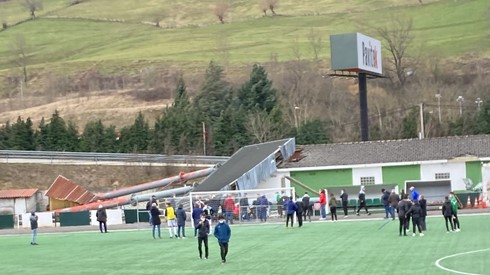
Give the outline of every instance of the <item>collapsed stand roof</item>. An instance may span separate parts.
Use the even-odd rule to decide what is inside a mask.
[[[230,157],[230,159],[218,168],[218,170],[206,178],[201,184],[196,187],[193,191],[198,192],[224,190],[229,189],[229,184],[237,182],[237,189],[243,190],[248,189],[254,189],[260,181],[265,179],[277,170],[276,163],[276,154],[280,153],[283,160],[287,159],[294,153],[295,147],[295,139],[291,138],[247,146],[243,147]]]

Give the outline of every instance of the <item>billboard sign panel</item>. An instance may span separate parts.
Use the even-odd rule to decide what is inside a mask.
[[[364,72],[382,75],[382,68],[381,45],[380,41],[359,33],[351,33],[347,34],[330,35],[331,49],[331,64],[332,70],[341,70],[359,72]]]

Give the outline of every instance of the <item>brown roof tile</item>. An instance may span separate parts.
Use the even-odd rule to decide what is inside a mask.
[[[91,201],[95,198],[95,195],[84,188],[71,181],[63,176],[59,175],[50,187],[46,193],[48,197],[60,200],[64,200],[74,202],[81,204],[87,203]]]
[[[15,198],[28,198],[33,196],[38,190],[39,189],[16,189],[12,190],[0,190],[0,199]]]

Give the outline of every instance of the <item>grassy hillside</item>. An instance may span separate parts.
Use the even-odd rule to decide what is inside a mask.
[[[436,53],[443,57],[458,57],[471,52],[486,56],[489,52],[489,21],[487,15],[490,3],[485,0],[447,1],[435,1],[421,6],[412,1],[285,1],[280,1],[277,13],[284,16],[262,17],[255,1],[234,1],[231,10],[232,24],[217,24],[210,7],[216,1],[150,1],[143,4],[136,0],[122,1],[116,6],[110,0],[90,1],[66,8],[66,1],[46,0],[44,10],[39,13],[39,18],[11,27],[0,33],[0,71],[12,69],[12,44],[16,36],[21,35],[25,37],[31,64],[40,69],[74,71],[99,63],[106,67],[130,66],[137,61],[150,61],[191,65],[204,64],[219,55],[219,49],[227,48],[231,64],[258,62],[270,60],[271,53],[275,53],[281,61],[293,59],[292,48],[299,47],[303,57],[311,57],[307,35],[313,29],[323,38],[324,43],[321,58],[328,58],[329,52],[328,35],[335,33],[358,31],[375,36],[375,32],[365,26],[370,25],[387,24],[392,16],[413,18],[414,25],[415,45],[423,44],[427,53]],[[163,29],[139,22],[151,21],[155,12],[161,8],[166,15],[176,17],[163,19],[162,26],[166,20],[173,20],[183,27],[174,29]],[[0,4],[1,14],[7,14],[8,21],[24,18],[27,13],[16,0]],[[104,22],[105,18],[126,20],[123,22]],[[84,17],[79,19],[61,18],[56,16],[71,17]]]

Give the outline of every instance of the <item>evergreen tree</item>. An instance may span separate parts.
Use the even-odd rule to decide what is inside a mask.
[[[325,144],[329,142],[329,139],[326,128],[326,124],[322,121],[318,119],[314,119],[316,120],[308,121],[300,126],[297,131],[296,138],[296,144]]]
[[[141,111],[137,116],[135,120],[134,124],[128,127],[124,127],[121,131],[120,143],[121,143],[120,148],[122,152],[127,152],[142,153],[147,151],[151,133],[149,128],[148,123],[145,119]]]
[[[35,134],[35,140],[37,147],[36,149],[41,151],[48,150],[49,145],[48,144],[48,128],[44,117],[42,117],[42,118],[39,125],[39,129]]]
[[[239,109],[237,112],[235,108],[229,105],[221,114],[214,127],[214,139],[213,139],[215,155],[230,155],[232,154],[241,147],[250,143],[250,137],[246,128],[247,116],[245,110]]]
[[[11,127],[9,122],[8,121],[5,125],[0,128],[0,150],[6,150],[10,148],[9,139],[10,134],[11,130]]]
[[[276,90],[272,88],[272,82],[267,77],[267,73],[261,65],[255,64],[252,69],[251,75],[249,80],[242,86],[238,92],[238,97],[240,104],[245,110],[249,111],[254,110],[261,111],[265,111],[269,114],[277,105],[277,101]]]
[[[403,120],[402,126],[401,137],[403,139],[418,138],[417,121],[418,117],[418,113],[417,109],[413,108],[409,113]]]
[[[80,138],[78,134],[78,129],[76,125],[71,121],[68,122],[67,131],[66,142],[64,146],[64,150],[67,151],[75,152],[79,151],[79,148]]]
[[[475,134],[490,134],[490,101],[486,100],[478,113],[477,113],[475,125]]]
[[[105,152],[103,147],[105,139],[105,130],[101,120],[96,121],[89,121],[85,126],[82,137],[80,143],[80,150],[84,152]]]
[[[19,116],[16,123],[12,125],[9,137],[9,149],[14,150],[34,150],[35,148],[34,132],[32,128],[32,122],[29,118],[25,121]]]
[[[112,125],[104,129],[104,136],[102,144],[102,152],[113,153],[119,152],[118,151],[118,139],[115,126]]]
[[[228,85],[223,79],[223,68],[218,64],[213,61],[211,61],[206,71],[205,76],[204,83],[201,89],[200,93],[198,93],[194,99],[195,107],[202,116],[202,121],[204,121],[208,124],[216,121],[220,115],[222,110],[226,108],[230,103],[232,94],[232,90],[228,86]]]
[[[46,137],[46,144],[47,148],[43,148],[46,150],[57,151],[64,151],[68,147],[69,139],[68,134],[67,127],[65,122],[57,110],[52,116],[49,123],[46,128],[47,132]]]

